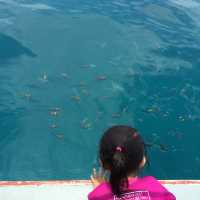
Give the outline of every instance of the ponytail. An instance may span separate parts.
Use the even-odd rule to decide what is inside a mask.
[[[116,151],[113,156],[111,169],[110,180],[111,187],[114,195],[120,196],[119,195],[121,194],[124,187],[128,187],[128,180],[126,172],[126,159],[124,153],[121,151]]]

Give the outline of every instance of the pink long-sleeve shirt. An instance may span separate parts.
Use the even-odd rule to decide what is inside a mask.
[[[88,200],[176,200],[175,196],[171,193],[158,181],[153,177],[149,176],[148,176],[141,178],[129,179],[129,186],[125,193],[124,193],[119,197],[117,197],[113,194],[109,183],[106,182],[101,184],[94,189],[88,196]]]

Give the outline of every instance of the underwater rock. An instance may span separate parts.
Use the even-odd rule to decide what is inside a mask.
[[[33,51],[26,47],[20,42],[14,38],[10,36],[6,35],[2,33],[0,33],[0,63],[4,64],[4,63],[8,62],[13,59],[19,58],[20,56],[25,55],[31,57],[36,57],[36,55]]]

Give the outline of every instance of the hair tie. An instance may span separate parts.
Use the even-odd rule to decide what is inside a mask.
[[[122,147],[118,146],[116,147],[116,151],[121,152],[122,152]]]

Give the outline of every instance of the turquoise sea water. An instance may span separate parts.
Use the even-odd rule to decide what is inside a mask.
[[[199,151],[200,139],[199,133],[200,121],[200,2],[196,0],[168,0],[164,1],[142,0],[55,0],[0,0],[0,180],[7,180],[88,179],[92,167],[96,165],[96,155],[99,138],[106,128],[115,124],[127,124],[137,127],[151,147],[149,150],[150,166],[145,170],[145,174],[150,174],[162,179],[200,179],[200,155]]]

